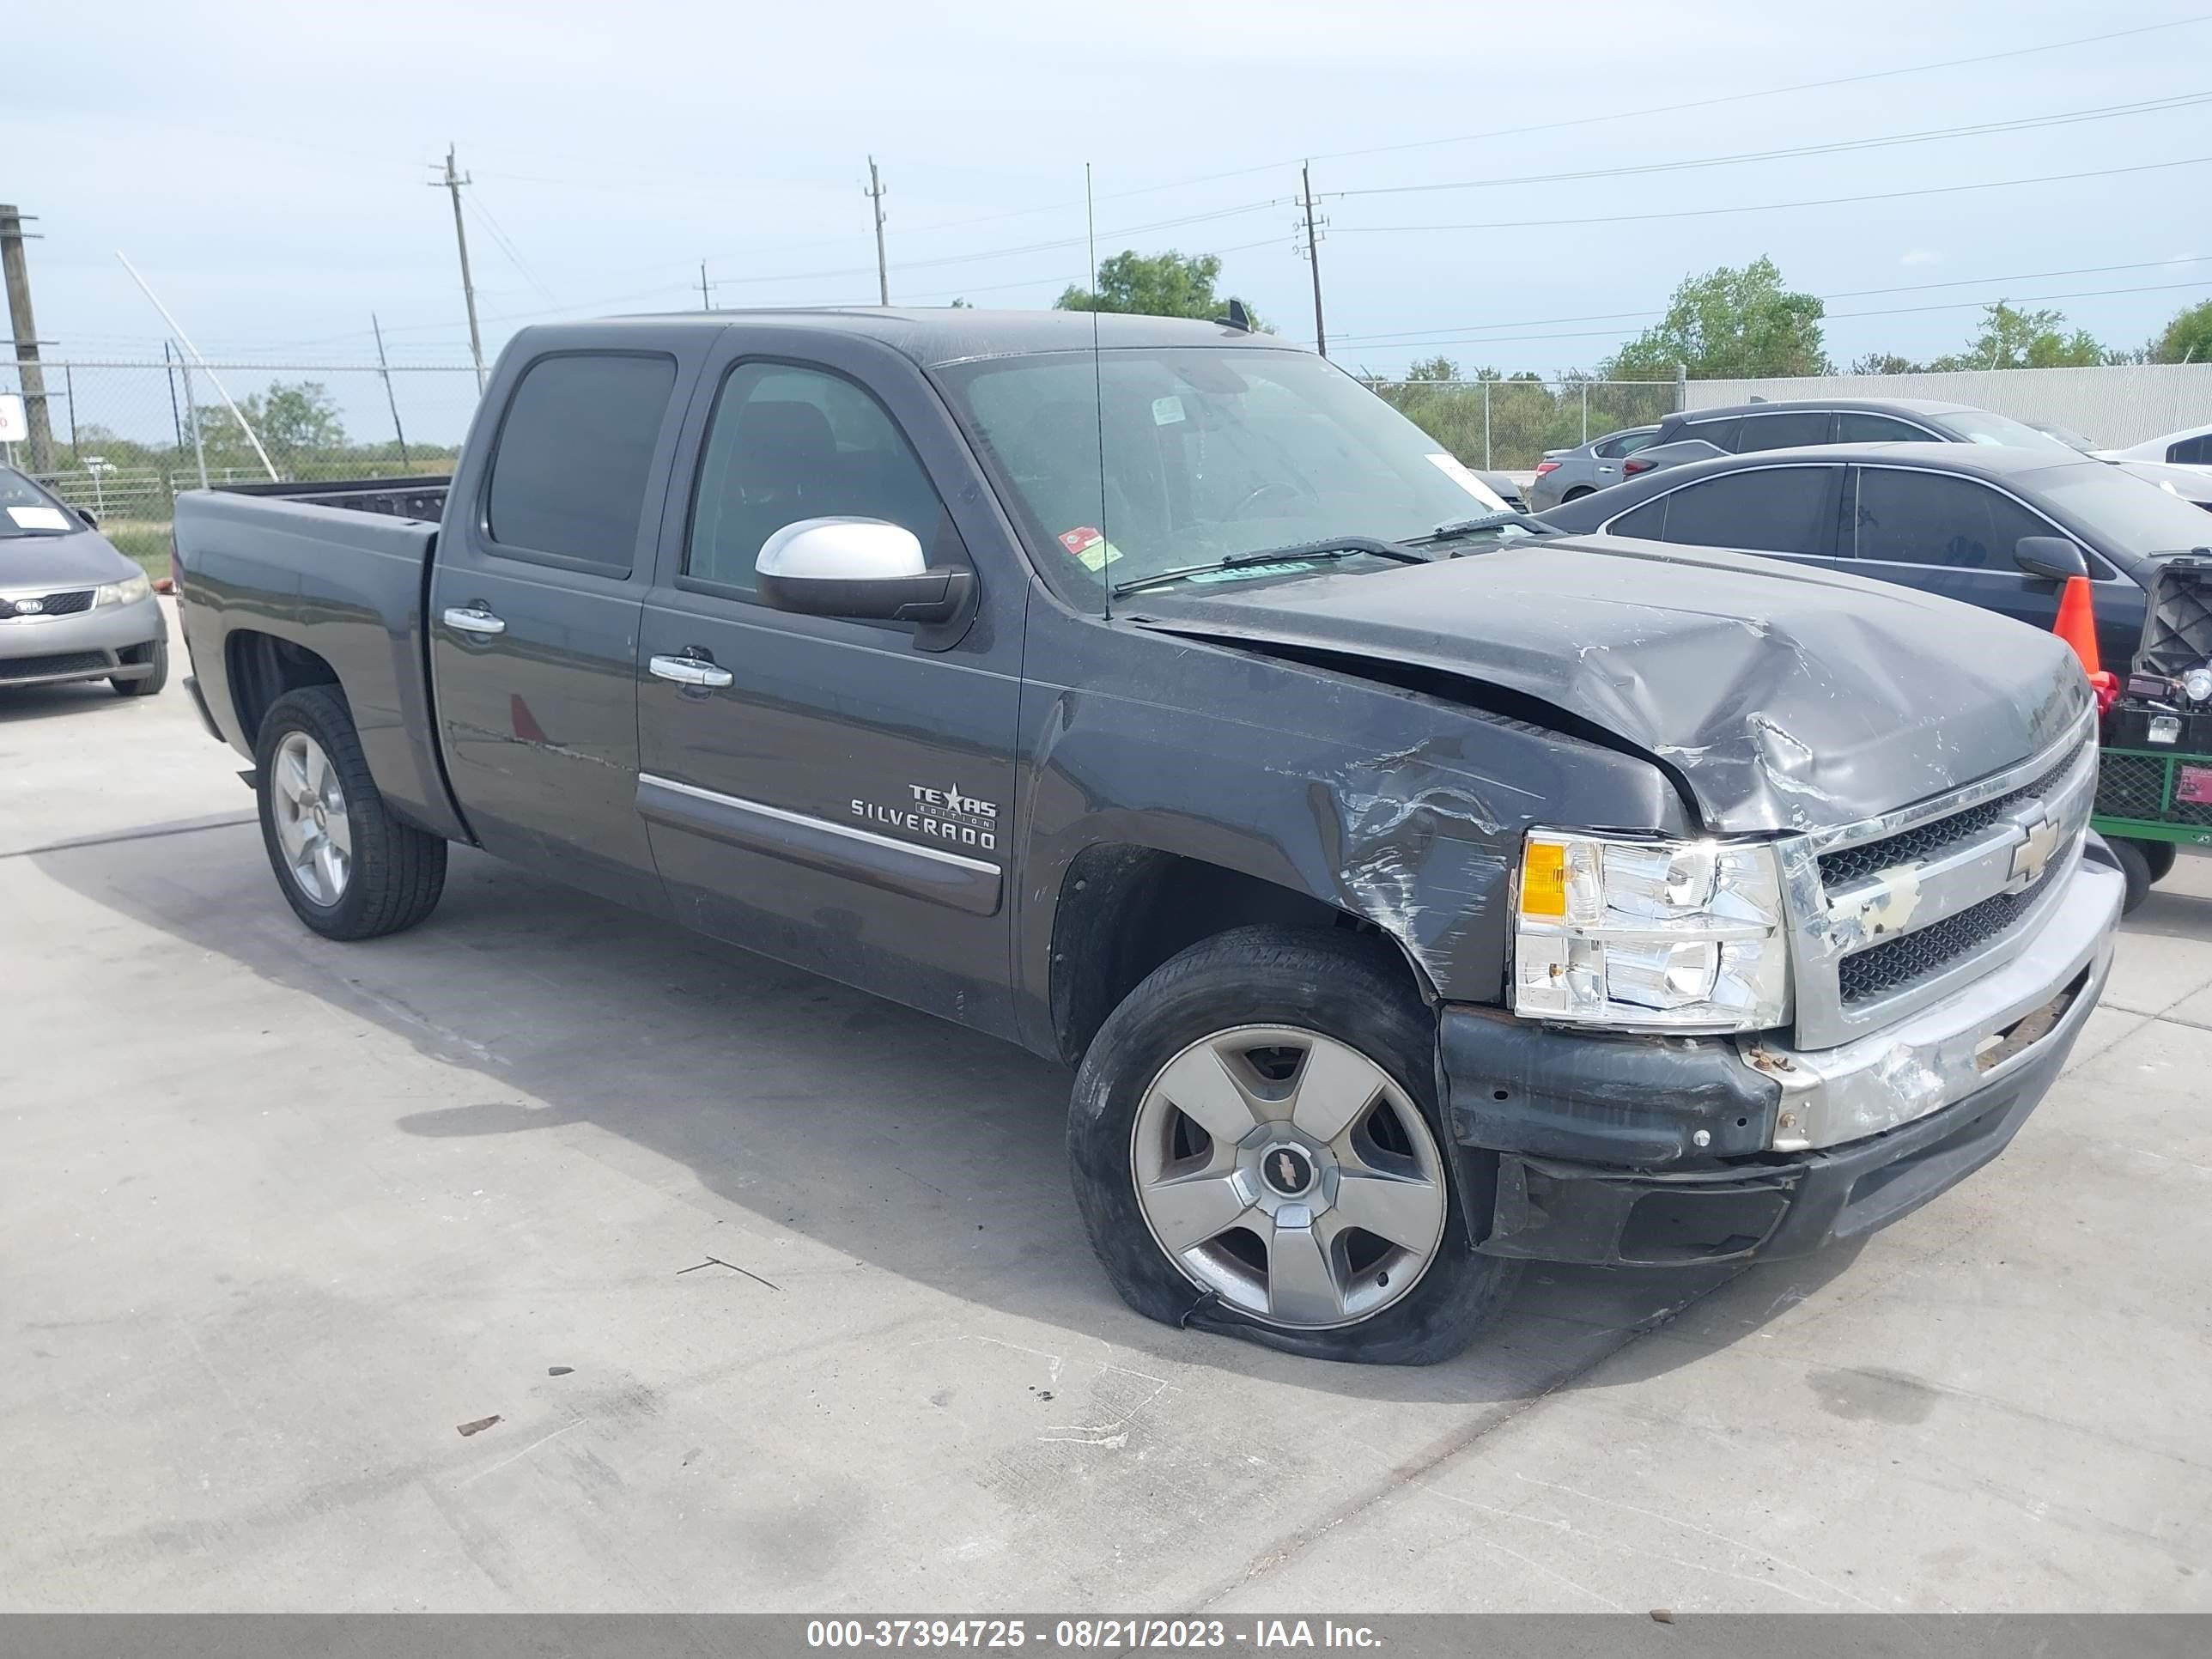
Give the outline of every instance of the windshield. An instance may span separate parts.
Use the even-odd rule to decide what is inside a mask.
[[[1503,511],[1505,504],[1437,441],[1326,361],[1297,350],[1196,348],[1049,354],[980,360],[939,371],[949,399],[995,473],[1049,579],[1072,600],[1097,603],[1102,577],[1116,586],[1259,552],[1353,537],[1395,541],[1426,537],[1440,525]],[[1388,565],[1364,554],[1357,558],[1249,567],[1219,575],[1237,581]]]
[[[2102,463],[2088,462],[2035,471],[2026,479],[2038,488],[2053,507],[2120,550],[2139,554],[2185,550],[2212,544],[2212,514],[2159,486]]]
[[[1983,410],[1948,412],[1927,417],[1932,424],[1963,441],[1991,446],[2071,450],[2073,447],[2060,439],[2027,423]]]
[[[23,475],[9,468],[0,466],[0,539],[64,534],[82,526],[59,501]]]

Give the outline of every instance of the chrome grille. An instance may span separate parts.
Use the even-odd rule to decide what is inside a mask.
[[[2002,934],[2027,912],[2059,872],[2056,860],[2033,885],[2018,893],[1996,895],[1929,927],[1843,958],[1838,968],[1842,1001],[1847,1007],[1883,995],[1923,979]]]
[[[2080,758],[2078,745],[2027,785],[1995,799],[1889,837],[1840,848],[1821,855],[1819,863],[1823,885],[1832,890],[1893,867],[1927,860],[1984,832],[2017,806],[2046,793]]]
[[[2092,808],[2097,773],[2094,714],[2085,708],[2072,734],[2008,770],[1881,819],[1809,838],[1794,878],[1785,853],[1785,880],[1793,912],[1796,1042],[1806,1048],[1825,1048],[1907,1018],[2013,958],[2033,939],[2065,888],[2064,878],[2076,865]]]

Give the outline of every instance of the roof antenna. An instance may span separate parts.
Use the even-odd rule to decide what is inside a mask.
[[[1094,397],[1099,485],[1100,574],[1105,620],[1110,621],[1113,584],[1111,568],[1113,545],[1107,520],[1102,367],[1099,313],[1103,304],[1096,240],[1091,162],[1085,163],[1086,230],[1091,279],[1091,312],[1093,342]]]
[[[1242,332],[1252,332],[1252,324],[1249,312],[1242,301],[1233,297],[1229,300],[1224,325]]]

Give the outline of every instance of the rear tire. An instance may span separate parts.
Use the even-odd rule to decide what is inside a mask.
[[[399,822],[390,813],[368,772],[349,710],[334,688],[317,686],[292,690],[276,700],[264,718],[256,748],[258,803],[264,843],[281,889],[296,915],[312,930],[331,939],[359,940],[396,933],[416,925],[431,912],[443,890],[448,851],[444,839]]]
[[[1201,941],[1153,972],[1108,1018],[1083,1060],[1073,1094],[1069,1136],[1076,1196],[1096,1253],[1117,1291],[1133,1309],[1162,1322],[1217,1330],[1305,1357],[1377,1364],[1431,1364],[1455,1357],[1503,1312],[1520,1274],[1519,1262],[1476,1254],[1462,1200],[1461,1172],[1487,1156],[1456,1149],[1443,1130],[1436,1097],[1433,1020],[1384,946],[1343,935],[1255,926]]]
[[[151,673],[137,678],[112,678],[109,683],[117,695],[125,697],[149,697],[159,694],[166,684],[168,673],[167,646],[165,641],[156,641],[152,644],[149,659],[152,665]]]
[[[2107,842],[2118,863],[2125,881],[2124,914],[2133,913],[2145,899],[2155,878],[2145,842],[2133,839],[2115,837]]]
[[[1562,504],[1574,501],[1595,493],[1594,487],[1582,486],[1569,490],[1562,498]]]

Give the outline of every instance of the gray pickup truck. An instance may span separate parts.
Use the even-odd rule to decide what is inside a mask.
[[[1076,1198],[1105,1272],[1140,1312],[1330,1358],[1424,1363],[1458,1352],[1504,1306],[1525,1261],[1686,1265],[1796,1255],[1891,1222],[1996,1156],[2049,1087],[2106,982],[2124,883],[2088,822],[2096,766],[2091,694],[2063,646],[2014,622],[1897,588],[1711,550],[1531,533],[1423,433],[1317,356],[1233,327],[1115,316],[856,310],[642,319],[525,330],[503,352],[452,482],[186,495],[176,515],[182,629],[208,728],[248,758],[278,886],[307,926],[337,939],[391,933],[430,914],[453,842],[1060,1059],[1075,1069],[1069,1133]]]

